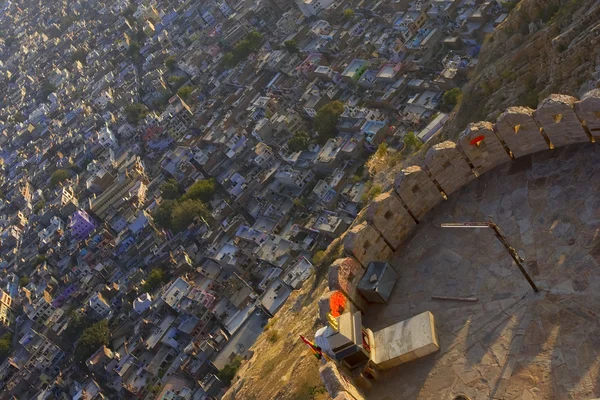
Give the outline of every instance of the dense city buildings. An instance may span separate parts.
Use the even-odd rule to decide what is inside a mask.
[[[444,94],[460,86],[475,67],[482,40],[506,14],[499,1],[469,0],[358,1],[352,0],[228,0],[6,1],[0,4],[0,259],[2,294],[0,301],[0,338],[5,345],[0,371],[0,398],[71,398],[220,399],[229,383],[223,371],[238,358],[251,357],[250,347],[288,298],[314,271],[313,256],[349,227],[364,204],[376,194],[362,165],[381,146],[400,152],[409,138],[425,142],[439,133],[453,104],[445,104]]]

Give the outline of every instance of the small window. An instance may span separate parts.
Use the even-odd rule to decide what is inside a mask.
[[[514,133],[517,134],[519,131],[521,127],[521,125],[515,125],[513,129],[514,129]]]
[[[413,194],[417,194],[420,190],[420,187],[418,185],[414,185],[411,190]]]
[[[384,218],[387,220],[388,220],[392,217],[393,213],[392,214],[391,210],[389,210],[384,214]]]
[[[354,278],[355,280],[356,276],[354,273],[350,272],[348,275],[348,282],[353,283],[354,283]]]
[[[364,249],[368,249],[370,246],[371,245],[369,241],[365,241],[364,245],[363,246]]]
[[[451,163],[449,161],[445,161],[442,165],[443,168],[446,169],[451,167]]]
[[[562,119],[562,114],[556,114],[553,118],[555,123],[560,123]]]

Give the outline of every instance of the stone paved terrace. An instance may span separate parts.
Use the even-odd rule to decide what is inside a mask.
[[[600,395],[600,148],[591,143],[538,153],[501,166],[472,182],[428,214],[418,227],[414,235],[397,250],[390,263],[401,275],[388,305],[370,305],[364,320],[364,326],[379,329],[427,310],[434,312],[441,346],[440,353],[387,370],[367,395],[367,399],[452,399],[455,394],[464,394],[474,399],[590,399]],[[487,216],[492,216],[515,248],[519,249],[540,290],[539,294],[534,293],[491,230],[443,229],[439,227],[442,222],[485,221]],[[478,297],[480,301],[473,303],[430,300],[432,295]]]

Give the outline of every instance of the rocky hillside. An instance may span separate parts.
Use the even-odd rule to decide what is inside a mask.
[[[463,96],[455,117],[446,130],[445,138],[454,137],[470,122],[481,120],[494,121],[501,111],[510,106],[521,105],[535,108],[539,101],[552,93],[562,93],[578,96],[595,87],[600,81],[600,2],[596,0],[521,0],[514,8],[507,19],[486,39],[481,51],[477,68],[469,83],[463,89]]]

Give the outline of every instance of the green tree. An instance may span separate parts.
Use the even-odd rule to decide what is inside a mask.
[[[385,157],[387,154],[388,147],[387,143],[383,142],[378,146],[378,148],[376,152],[376,156],[381,157]]]
[[[348,20],[352,18],[355,14],[354,10],[352,9],[346,9],[343,11],[343,15],[344,19]]]
[[[109,345],[110,333],[107,320],[102,320],[85,329],[77,343],[75,354],[76,359],[81,362],[86,360],[103,345]]]
[[[171,229],[175,232],[180,232],[186,229],[195,218],[201,217],[205,217],[208,215],[208,211],[202,202],[190,199],[178,203],[173,210],[171,217]]]
[[[318,144],[324,144],[329,139],[333,137],[337,134],[336,126],[340,115],[344,112],[344,103],[338,100],[335,100],[322,107],[317,113],[313,121],[314,127],[318,134]]]
[[[290,151],[294,152],[303,151],[307,150],[310,143],[310,138],[306,132],[302,131],[297,131],[294,135],[288,142],[288,147]]]
[[[69,321],[66,329],[63,334],[63,338],[69,341],[74,343],[79,338],[86,327],[90,326],[91,322],[86,316],[81,316],[77,313],[73,311],[69,314]]]
[[[166,276],[165,271],[159,268],[154,268],[149,274],[142,287],[142,290],[147,293],[151,293],[162,285],[166,280]]]
[[[241,365],[242,357],[238,355],[228,364],[223,367],[216,375],[226,386],[230,385]]]
[[[191,199],[192,200],[198,200],[207,203],[211,201],[214,195],[216,189],[215,180],[211,178],[207,180],[201,180],[197,181],[189,187],[185,194],[181,199],[183,201]]]
[[[233,53],[234,52],[229,52],[225,53],[222,60],[222,64],[227,68],[232,68],[236,66],[237,62]]]
[[[256,31],[252,31],[246,36],[246,40],[249,42],[252,49],[258,49],[262,43],[263,39],[263,35],[260,33]]]
[[[3,360],[7,358],[10,354],[12,350],[12,344],[13,340],[12,335],[11,333],[5,333],[0,339],[0,360]]]
[[[79,61],[83,64],[85,65],[86,63],[86,59],[88,54],[86,50],[82,48],[81,48],[77,50],[72,54],[71,58],[73,62]]]
[[[164,199],[169,200],[174,200],[180,197],[180,186],[178,182],[174,179],[170,179],[162,184],[161,189],[161,194]]]
[[[415,132],[408,132],[405,136],[403,140],[406,149],[410,152],[420,149],[423,143],[421,141],[414,133]]]
[[[137,103],[129,104],[125,107],[125,115],[128,122],[134,125],[138,125],[139,121],[145,118],[148,112],[145,106],[141,104]]]
[[[187,77],[177,75],[173,75],[168,78],[167,81],[171,86],[173,90],[177,90],[187,81]]]
[[[284,42],[284,45],[286,49],[290,54],[299,53],[300,53],[300,50],[295,40],[291,39],[293,40],[288,40]]]
[[[71,175],[69,171],[65,169],[58,169],[51,175],[50,182],[51,186],[55,186],[60,183],[70,178]]]
[[[174,71],[176,66],[176,60],[174,56],[169,56],[165,61],[164,63],[167,68],[171,71]]]
[[[49,95],[57,90],[57,87],[53,84],[47,81],[44,81],[42,84],[42,96],[46,99]]]
[[[443,95],[443,101],[446,106],[450,109],[454,108],[460,101],[462,94],[461,90],[458,88],[454,88],[445,92]]]
[[[22,287],[27,286],[30,281],[28,276],[24,275],[20,277],[19,281],[19,285]]]
[[[177,200],[165,200],[153,211],[152,216],[156,224],[163,228],[170,229],[171,227],[172,215],[173,211],[177,204]]]
[[[134,62],[136,62],[136,63],[140,61],[140,51],[141,47],[140,43],[134,40],[131,40],[129,44],[128,51],[129,56],[131,57]]]
[[[14,122],[19,123],[25,122],[26,120],[25,116],[21,113],[23,112],[18,111],[18,112],[14,114],[13,118]]]
[[[177,95],[185,101],[189,100],[190,97],[193,90],[194,89],[190,86],[183,86],[185,87],[181,87],[177,92]]]

